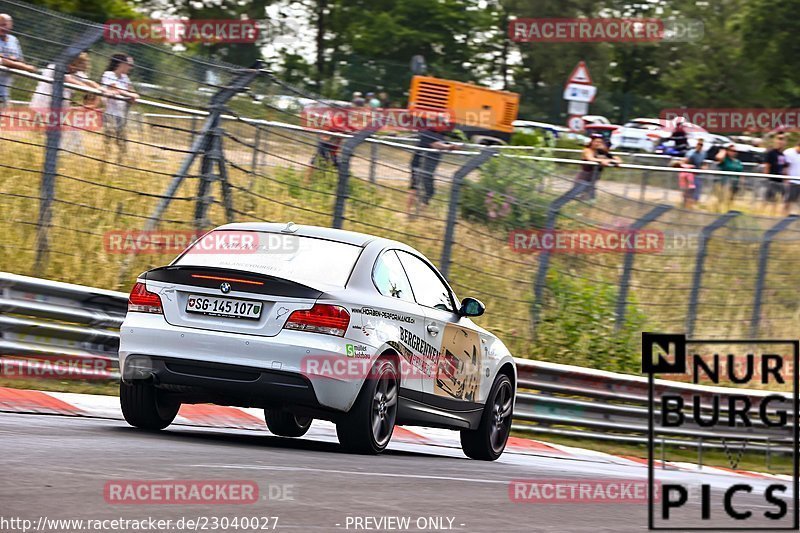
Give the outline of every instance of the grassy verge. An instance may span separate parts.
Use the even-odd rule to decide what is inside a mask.
[[[115,381],[56,380],[52,379],[27,379],[0,377],[0,387],[35,390],[51,392],[62,392],[118,396],[119,392],[119,384]]]

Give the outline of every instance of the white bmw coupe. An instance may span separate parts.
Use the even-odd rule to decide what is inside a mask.
[[[246,223],[221,226],[200,238],[169,265],[142,273],[131,290],[127,316],[122,326],[119,357],[121,374],[120,399],[124,418],[133,426],[150,430],[164,429],[173,421],[182,403],[211,403],[264,409],[267,428],[276,435],[298,438],[306,432],[314,418],[334,421],[341,445],[352,452],[376,454],[388,445],[395,425],[414,425],[459,430],[464,453],[474,459],[495,460],[502,454],[510,431],[517,378],[513,358],[503,343],[469,319],[484,313],[484,304],[471,297],[459,302],[446,280],[421,253],[402,243],[369,235],[320,227],[261,223]]]

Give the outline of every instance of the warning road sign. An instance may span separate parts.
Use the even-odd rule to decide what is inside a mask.
[[[580,61],[572,72],[567,82],[569,84],[579,84],[592,85],[592,80],[589,73],[587,65],[584,61]]]

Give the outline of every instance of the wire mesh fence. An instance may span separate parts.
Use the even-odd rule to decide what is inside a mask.
[[[700,210],[681,209],[676,171],[647,159],[627,160],[632,165],[606,169],[597,183],[580,179],[581,163],[549,149],[489,149],[467,145],[443,154],[433,176],[434,194],[426,207],[409,190],[413,155],[431,152],[390,135],[319,131],[302,125],[302,107],[310,103],[341,106],[287,84],[259,65],[246,69],[185,56],[155,45],[110,46],[95,25],[12,0],[0,0],[0,11],[11,14],[27,61],[44,70],[67,51],[88,51],[93,60],[85,75],[98,80],[110,55],[122,51],[136,59],[137,70],[130,74],[141,97],[129,107],[124,137],[104,128],[64,129],[54,145],[51,128],[3,127],[0,133],[1,270],[125,291],[138,272],[168,262],[196,234],[228,221],[283,221],[337,227],[392,238],[414,245],[447,273],[458,295],[480,297],[489,311],[476,322],[506,339],[516,355],[618,370],[638,370],[640,331],[649,330],[686,331],[697,337],[792,337],[800,321],[800,310],[792,289],[799,276],[793,262],[800,253],[800,227],[794,217],[779,218],[746,214],[747,207],[762,200],[764,179],[751,175],[742,178],[742,193],[733,203],[717,202],[726,175],[706,172]],[[14,72],[10,106],[28,106],[37,91],[56,82],[40,75]],[[652,237],[643,247],[544,246],[547,234],[565,239]],[[90,89],[69,85],[68,106],[81,108]],[[157,245],[152,238],[153,231],[163,233]]]

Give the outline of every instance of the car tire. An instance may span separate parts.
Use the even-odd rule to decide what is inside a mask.
[[[344,449],[351,453],[374,455],[382,452],[388,444],[392,435],[397,415],[399,392],[398,370],[392,358],[382,357],[374,364],[351,410],[336,424],[338,440]]]
[[[496,379],[488,397],[478,428],[474,430],[461,430],[460,437],[463,451],[468,457],[478,460],[495,461],[503,452],[510,433],[513,410],[514,391],[510,379],[504,374],[500,374]]]
[[[120,402],[123,415],[126,421],[132,426],[147,430],[160,430],[169,426],[175,418],[180,407],[180,402],[171,399],[167,399],[163,393],[156,389],[152,381],[148,380],[137,380],[131,383],[120,382]]]
[[[265,409],[265,420],[269,431],[275,435],[285,437],[301,437],[308,431],[313,420],[313,417],[303,416],[298,416],[290,412],[283,409]]]

